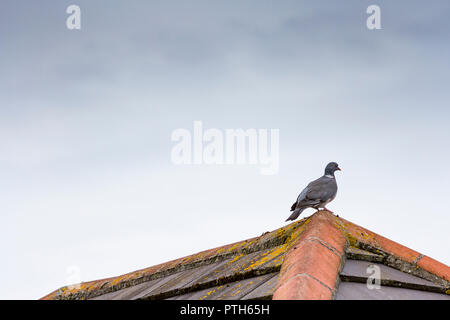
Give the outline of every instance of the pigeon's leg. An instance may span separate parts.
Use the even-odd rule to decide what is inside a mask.
[[[333,214],[335,213],[324,206],[323,209]]]

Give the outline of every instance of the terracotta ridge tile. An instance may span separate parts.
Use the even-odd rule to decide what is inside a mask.
[[[450,267],[432,258],[427,256],[423,256],[422,258],[417,261],[416,265],[421,268],[440,278],[444,279],[446,282],[447,287],[450,287]]]
[[[277,285],[272,299],[333,299],[337,285],[339,284],[339,273],[342,268],[345,257],[345,249],[348,245],[348,241],[344,234],[333,224],[335,217],[326,211],[318,211],[309,218],[310,222],[298,236],[295,243],[286,254],[285,259],[282,265]],[[328,293],[324,292],[321,287],[327,289]],[[306,276],[308,276],[308,279],[299,279]]]
[[[300,276],[304,275],[309,277],[316,281],[326,288],[332,293],[333,293],[334,289],[332,289],[324,283],[315,277],[307,273],[301,273],[303,274],[299,274],[295,276]]]
[[[329,293],[333,293],[334,290],[332,289],[327,285],[315,277],[307,273],[299,273],[286,280],[286,282],[282,284],[279,288],[281,288],[286,285],[292,280],[298,277],[307,277],[315,281],[325,288],[331,292]]]
[[[279,288],[275,290],[273,294],[272,299],[277,300],[328,300],[332,299],[333,295],[332,290],[317,279],[307,274],[298,274],[287,281]]]
[[[413,262],[413,264],[417,264],[424,256],[423,254],[419,254],[419,255]]]
[[[329,250],[335,254],[339,257],[343,256],[342,255],[338,250],[331,245],[325,241],[319,238],[315,237],[309,237],[303,241],[312,241],[316,242],[325,247]]]

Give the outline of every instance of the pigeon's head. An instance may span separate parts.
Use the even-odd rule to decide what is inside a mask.
[[[341,171],[341,170],[336,162],[331,162],[326,166],[325,171],[325,175],[330,175],[334,176],[334,172],[337,171]]]

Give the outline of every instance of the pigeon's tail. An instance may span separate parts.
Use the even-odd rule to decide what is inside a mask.
[[[293,220],[297,219],[297,217],[307,208],[296,208],[292,213],[285,221]]]

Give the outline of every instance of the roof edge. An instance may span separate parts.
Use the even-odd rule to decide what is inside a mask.
[[[450,287],[450,267],[434,259],[409,248],[362,227],[337,216],[334,225],[342,231],[351,245],[371,252],[384,255],[389,266],[393,267],[405,272],[412,273],[418,276],[439,284],[446,287]]]
[[[177,272],[220,261],[241,254],[247,254],[284,244],[290,241],[291,238],[295,238],[294,234],[297,234],[296,229],[305,222],[305,218],[296,222],[270,232],[265,232],[260,236],[237,242],[201,252],[147,268],[141,269],[115,277],[111,277],[62,287],[44,296],[39,300],[70,299],[86,299],[101,295],[162,277],[170,275]]]

